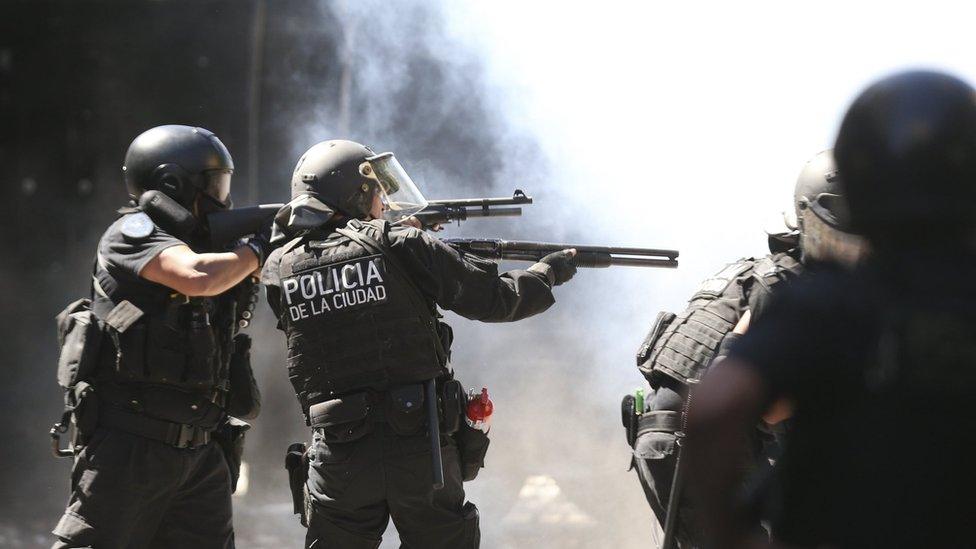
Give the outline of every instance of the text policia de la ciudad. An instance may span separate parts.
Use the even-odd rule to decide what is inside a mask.
[[[387,298],[387,290],[385,286],[385,272],[382,256],[377,255],[358,259],[341,264],[329,265],[294,275],[281,281],[289,316],[293,322],[329,312],[348,309],[367,304],[384,302]]]

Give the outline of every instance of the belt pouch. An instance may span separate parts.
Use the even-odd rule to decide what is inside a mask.
[[[453,378],[443,383],[441,390],[442,416],[441,422],[443,433],[452,434],[458,431],[461,421],[461,417],[464,412],[462,409],[462,404],[465,400],[462,384]]]
[[[466,422],[462,422],[458,431],[453,435],[458,449],[463,482],[470,481],[475,479],[483,466],[490,440],[486,432],[468,426]]]
[[[229,417],[227,421],[213,433],[213,437],[220,446],[230,469],[232,484],[232,493],[236,491],[237,485],[239,479],[244,449],[245,436],[245,432],[250,428],[250,424],[233,417]]]
[[[293,513],[299,515],[303,526],[308,526],[306,511],[306,487],[309,466],[306,443],[292,443],[286,451],[285,466],[288,474],[289,486],[293,501]]]
[[[69,304],[57,317],[58,335],[60,350],[58,365],[58,381],[62,388],[69,389],[79,380],[89,379],[94,372],[98,360],[102,337],[102,332],[98,320],[91,310],[91,302],[87,299],[82,299]]]
[[[309,409],[309,416],[311,427],[322,431],[325,443],[346,442],[359,439],[367,434],[371,429],[371,422],[366,420],[372,408],[372,399],[369,393],[361,392],[344,396],[312,405]]]
[[[637,437],[637,426],[638,416],[635,409],[635,396],[627,394],[623,398],[621,404],[621,410],[622,422],[625,429],[626,440],[629,446],[633,448]]]
[[[416,434],[423,430],[425,422],[423,384],[410,384],[396,387],[389,390],[389,406],[387,416],[387,420],[394,432],[402,436],[407,436]]]
[[[127,301],[122,301],[111,310],[104,320],[108,332],[115,346],[116,351],[115,364],[116,371],[121,379],[130,380],[146,380],[145,350],[146,342],[146,321],[139,322],[146,316],[139,308]]]

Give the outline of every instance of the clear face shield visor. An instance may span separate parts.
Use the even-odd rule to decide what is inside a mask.
[[[360,165],[359,170],[362,176],[375,182],[378,194],[384,205],[383,218],[392,223],[401,221],[425,209],[429,203],[391,152],[386,152],[368,158]]]
[[[813,211],[808,211],[802,217],[801,250],[805,259],[820,261],[835,262],[848,267],[856,265],[867,253],[868,247],[866,240],[861,236],[839,230],[823,220]]]
[[[199,190],[208,198],[211,199],[219,205],[225,208],[233,207],[230,195],[232,174],[232,170],[209,170],[202,173]]]

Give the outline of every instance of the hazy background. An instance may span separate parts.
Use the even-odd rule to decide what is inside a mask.
[[[693,3],[480,1],[476,2],[253,0],[71,1],[0,1],[0,215],[5,256],[0,265],[3,352],[0,359],[0,547],[43,547],[66,499],[70,461],[50,457],[47,431],[59,412],[53,317],[65,303],[86,292],[94,244],[124,200],[119,168],[126,146],[137,133],[162,123],[206,126],[220,136],[235,157],[234,197],[238,204],[285,200],[291,170],[300,153],[319,140],[345,136],[393,152],[430,197],[504,196],[519,186],[537,199],[522,219],[484,220],[446,229],[445,236],[489,236],[583,243],[678,248],[682,259],[678,271],[625,269],[585,271],[556,291],[558,302],[549,313],[512,325],[483,325],[448,316],[457,332],[453,366],[467,386],[488,386],[497,407],[487,468],[466,490],[482,511],[483,547],[649,547],[653,521],[629,464],[619,416],[619,397],[642,384],[632,357],[658,309],[679,309],[701,279],[735,258],[764,253],[764,229],[790,202],[793,181],[806,159],[829,145],[848,100],[872,79],[896,68],[935,65],[973,79],[971,10],[944,1],[901,6],[891,2],[699,2]],[[235,498],[240,548],[299,546],[303,533],[291,513],[281,457],[287,444],[307,436],[280,360],[284,346],[264,308],[250,331],[258,343],[254,364],[265,395],[264,411],[249,435],[247,493]]]

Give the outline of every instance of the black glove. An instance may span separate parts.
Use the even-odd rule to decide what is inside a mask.
[[[551,269],[551,275],[550,280],[554,286],[560,285],[572,279],[577,272],[577,268],[574,262],[574,258],[576,254],[576,250],[563,250],[558,252],[552,253],[542,258],[539,263],[548,265]]]

